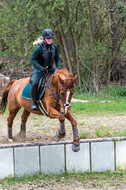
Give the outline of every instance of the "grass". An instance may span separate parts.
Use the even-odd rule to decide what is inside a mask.
[[[111,136],[110,132],[110,128],[105,126],[100,126],[102,127],[97,128],[95,134],[96,132],[97,137],[106,137],[104,136],[110,137]]]
[[[108,171],[106,172],[93,172],[89,173],[89,172],[68,173],[68,172],[60,174],[44,175],[46,174],[37,174],[32,176],[16,177],[11,177],[3,179],[0,182],[4,188],[6,188],[14,185],[18,183],[23,183],[21,184],[29,183],[34,184],[34,183],[39,185],[46,181],[48,186],[49,183],[53,183],[53,184],[57,183],[61,183],[65,185],[69,184],[73,182],[77,181],[84,184],[87,183],[95,183],[96,186],[105,187],[106,183],[108,188],[108,185],[116,186],[117,182],[120,185],[124,184],[125,186],[126,184],[126,179],[125,181],[126,176],[126,172],[112,172]]]
[[[82,132],[78,135],[80,135],[80,139],[84,139],[88,137],[90,133],[91,132]]]
[[[47,129],[43,129],[42,132],[46,134],[47,133],[50,131]]]
[[[78,103],[73,102],[71,103],[72,107],[72,112],[78,114],[81,112],[81,113],[86,114],[93,114],[97,115],[97,114],[114,113],[123,113],[125,112],[126,114],[126,99],[124,98],[119,98],[121,99],[110,100],[110,102],[101,103],[101,99],[94,101],[90,100],[90,101],[86,103],[76,102]]]
[[[121,136],[126,136],[126,129],[122,130],[118,130],[120,129],[113,131],[113,135],[114,137]]]
[[[99,94],[97,94],[93,91],[90,90],[90,91],[86,93],[85,90],[83,93],[78,90],[78,87],[76,92],[76,87],[75,89],[75,93],[73,96],[73,98],[75,98],[83,100],[88,100],[88,103],[72,103],[72,111],[77,114],[78,113],[80,112],[84,114],[95,114],[93,115],[102,114],[112,113],[115,114],[125,114],[126,112],[126,86],[117,86],[119,85],[113,86],[112,85],[107,88],[103,87],[104,88],[100,90]],[[106,102],[102,103],[103,99]]]

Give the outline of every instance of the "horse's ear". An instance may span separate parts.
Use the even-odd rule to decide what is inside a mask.
[[[63,84],[64,82],[64,80],[59,76],[58,75],[60,83]]]
[[[78,76],[77,74],[73,79],[74,82],[77,80]]]

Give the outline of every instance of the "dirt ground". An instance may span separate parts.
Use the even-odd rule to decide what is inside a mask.
[[[67,141],[71,141],[73,140],[73,136],[70,122],[66,120],[65,122],[66,128],[66,134],[65,138],[59,140],[56,136],[56,132],[59,127],[59,121],[56,119],[51,119],[45,116],[42,116],[31,114],[28,119],[27,123],[26,134],[26,138],[21,138],[19,134],[20,128],[20,121],[21,113],[18,113],[14,121],[13,126],[13,139],[14,139],[13,143],[21,143],[26,142],[24,143],[43,142],[50,142]],[[82,134],[88,134],[86,138],[98,138],[96,131],[99,129],[99,130],[103,129],[106,130],[107,128],[107,133],[111,133],[116,132],[117,134],[121,132],[126,130],[126,115],[117,115],[113,114],[99,115],[84,115],[79,113],[79,114],[74,115],[75,119],[77,120],[80,137]],[[7,133],[7,114],[3,114],[5,115],[0,115],[0,144],[6,144],[10,142],[8,142]],[[104,130],[103,132],[103,137],[104,135]]]
[[[0,184],[0,190],[42,190],[125,190],[126,188],[126,175],[117,175],[119,174],[113,175],[114,174],[105,176],[103,173],[100,177],[100,174],[97,175],[93,174],[92,177],[85,177],[82,175],[75,175],[77,176],[72,175],[67,178],[66,176],[64,177],[60,177],[56,179],[56,177],[52,178],[52,177],[47,179],[41,180],[35,180],[34,182],[28,181],[30,182],[22,182],[20,181],[13,184],[9,186]]]

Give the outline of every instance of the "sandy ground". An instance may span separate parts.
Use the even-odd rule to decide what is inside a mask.
[[[66,128],[66,134],[65,138],[59,140],[56,136],[56,132],[59,127],[59,121],[56,119],[51,119],[45,116],[33,115],[32,113],[29,117],[28,122],[27,120],[26,138],[21,138],[19,134],[20,128],[20,119],[21,115],[19,112],[16,117],[13,124],[13,139],[14,139],[13,143],[17,143],[28,142],[32,143],[33,142],[51,142],[56,141],[54,142],[63,141],[72,141],[73,137],[72,130],[70,122],[66,120],[65,122]],[[126,115],[116,115],[112,114],[106,115],[99,115],[95,116],[91,115],[86,115],[86,116],[79,114],[78,116],[77,114],[74,116],[78,123],[78,127],[80,136],[84,133],[89,135],[86,135],[86,138],[98,138],[97,134],[96,136],[96,131],[99,129],[107,130],[109,134],[116,132],[118,136],[119,132],[126,130]],[[8,142],[7,133],[7,115],[0,115],[0,144],[6,144],[10,142]],[[103,134],[104,136],[104,131]]]
[[[107,176],[101,177],[97,175],[98,176],[93,175],[95,176],[91,178],[85,178],[85,180],[83,176],[74,176],[76,177],[71,176],[71,178],[63,177],[61,177],[57,179],[55,178],[56,179],[51,178],[37,181],[31,182],[30,181],[26,183],[20,181],[15,183],[14,184],[7,187],[7,186],[0,184],[0,190],[41,190],[125,190],[126,188],[126,176],[117,175],[113,176]]]

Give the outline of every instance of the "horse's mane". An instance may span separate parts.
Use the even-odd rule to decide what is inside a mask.
[[[67,69],[57,69],[55,73],[54,78],[58,76],[60,76],[60,78],[62,78],[65,82],[66,83],[62,84],[63,87],[67,89],[70,89],[74,87],[73,80],[73,75],[70,73],[69,72]]]
[[[73,78],[73,75],[65,68],[63,69],[57,69],[55,73],[55,76],[60,75],[62,75],[66,78],[70,78],[68,77]]]

